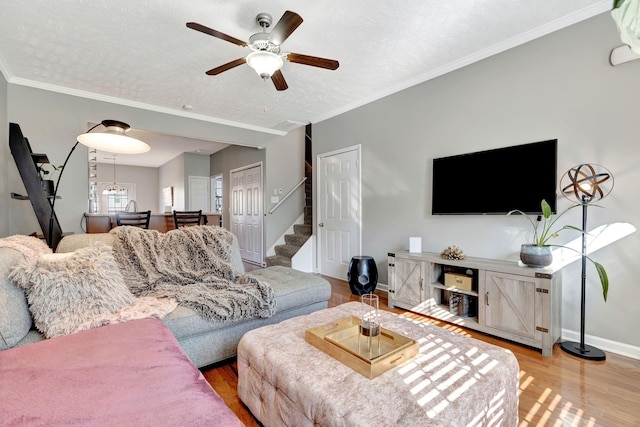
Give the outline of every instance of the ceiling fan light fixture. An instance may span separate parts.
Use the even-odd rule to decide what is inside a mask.
[[[268,79],[277,71],[281,69],[284,63],[281,56],[271,52],[262,50],[252,52],[246,57],[246,61],[249,66],[256,71],[259,76],[264,79]]]
[[[86,146],[100,150],[110,152],[124,154],[140,154],[151,150],[149,145],[137,139],[128,136],[124,133],[131,127],[128,124],[114,120],[105,120],[100,123],[107,129],[101,132],[89,132],[82,134],[77,137],[77,141]]]

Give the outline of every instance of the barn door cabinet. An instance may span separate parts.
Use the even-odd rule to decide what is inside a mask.
[[[516,262],[476,258],[468,258],[464,260],[445,260],[435,253],[410,253],[405,250],[388,254],[388,266],[389,306],[403,308],[451,323],[540,349],[543,355],[551,356],[554,343],[561,337],[561,270],[550,268],[536,269],[523,266]]]

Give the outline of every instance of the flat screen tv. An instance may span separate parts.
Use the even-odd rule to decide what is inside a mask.
[[[556,212],[557,139],[453,156],[433,159],[432,215],[472,215],[505,214],[511,210],[518,209],[529,214],[541,214],[540,202],[543,198],[549,203],[553,211]]]

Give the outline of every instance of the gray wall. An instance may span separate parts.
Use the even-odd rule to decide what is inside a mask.
[[[20,201],[10,199],[10,190],[8,184],[8,165],[13,164],[13,159],[10,153],[8,142],[8,135],[9,131],[7,115],[7,82],[3,74],[0,71],[0,214],[0,236],[5,236],[9,234],[9,215],[7,215],[9,208],[8,204],[13,203],[19,203]]]
[[[558,179],[570,167],[585,162],[599,163],[610,169],[615,177],[615,189],[601,204],[604,209],[590,208],[589,228],[612,222],[629,222],[640,228],[640,200],[637,196],[640,179],[640,149],[638,143],[638,112],[640,60],[613,68],[608,63],[609,51],[621,43],[614,23],[607,13],[315,125],[313,130],[315,154],[362,143],[363,252],[376,258],[382,282],[387,283],[386,252],[407,248],[409,236],[422,236],[424,251],[440,252],[449,245],[459,245],[469,256],[517,260],[520,243],[527,243],[529,229],[523,218],[498,216],[430,216],[431,163],[434,158],[555,138],[559,140]],[[640,346],[640,321],[638,315],[640,265],[636,258],[640,251],[640,233],[637,232],[593,254],[607,269],[610,280],[609,300],[604,304],[596,271],[589,265],[586,332],[595,336],[635,346]],[[563,329],[579,331],[580,262],[575,262],[565,269],[563,276]],[[535,176],[535,165],[525,165],[521,179],[523,191]],[[580,225],[580,213],[578,209],[565,218],[568,223]],[[556,241],[562,243],[578,236],[569,233]],[[559,208],[570,203],[560,196]],[[472,191],[492,191],[472,187]]]
[[[268,167],[265,179],[265,211],[266,217],[265,251],[274,245],[281,235],[285,233],[292,224],[303,214],[304,200],[304,184],[300,187],[271,214],[267,212],[276,205],[270,201],[275,189],[282,189],[284,194],[278,194],[280,200],[300,182],[304,176],[304,126],[288,132],[288,135],[271,142],[266,149],[266,163]]]
[[[274,135],[178,116],[100,101],[13,84],[8,84],[6,99],[7,117],[2,126],[8,121],[20,124],[23,134],[29,139],[34,151],[45,152],[54,164],[61,164],[76,140],[77,135],[86,131],[89,123],[97,123],[104,119],[116,119],[126,122],[138,129],[188,137],[224,141],[228,143],[266,145]],[[80,226],[82,215],[88,208],[88,187],[87,148],[79,144],[68,164],[63,176],[59,193],[63,198],[56,203],[56,212],[64,232],[82,232]],[[8,166],[6,180],[7,192],[1,200],[8,207],[1,212],[8,217],[9,227],[6,234],[41,232],[29,203],[6,202],[11,191],[24,193],[24,187],[13,161]],[[7,138],[7,129],[3,134],[3,138]],[[6,140],[3,149],[9,144]]]
[[[231,170],[262,162],[264,179],[264,211],[265,215],[264,228],[264,238],[265,251],[275,244],[278,239],[294,222],[303,213],[304,193],[304,186],[300,188],[272,214],[267,213],[276,204],[269,201],[275,189],[283,188],[283,195],[277,194],[281,198],[287,194],[304,176],[304,127],[290,131],[285,137],[273,138],[263,150],[237,146],[231,146],[213,154],[210,161],[210,171],[212,176],[223,174],[223,225],[227,228],[231,227],[228,221],[229,205],[229,182]]]
[[[191,153],[184,153],[184,184],[185,190],[184,205],[187,210],[190,202],[189,197],[189,176],[204,177],[210,177],[210,157],[211,156]]]
[[[245,166],[262,162],[263,166],[263,175],[266,169],[265,160],[266,154],[264,150],[240,146],[230,146],[213,154],[210,158],[210,169],[211,177],[222,173],[223,179],[223,210],[222,214],[223,220],[223,227],[230,229],[229,215],[230,201],[230,171]]]
[[[160,197],[159,200],[159,205],[162,205],[162,188],[173,187],[173,210],[185,210],[185,191],[184,154],[182,154],[164,164],[159,169],[159,187],[158,192]],[[164,206],[159,206],[160,213],[164,211]]]
[[[139,211],[151,210],[153,212],[159,212],[158,207],[160,202],[159,183],[159,168],[145,167],[122,165],[118,165],[116,160],[116,177],[118,183],[132,183],[136,184],[136,203]],[[97,182],[112,182],[114,169],[113,163],[97,163]]]

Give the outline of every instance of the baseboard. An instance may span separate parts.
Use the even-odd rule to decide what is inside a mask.
[[[640,347],[622,343],[598,337],[585,334],[585,343],[596,347],[606,352],[609,352],[634,359],[640,360]],[[566,340],[578,342],[580,341],[580,336],[579,332],[565,329],[562,329],[562,338]]]
[[[388,293],[388,285],[383,283],[377,283],[376,288],[377,291],[379,291],[383,292]]]

